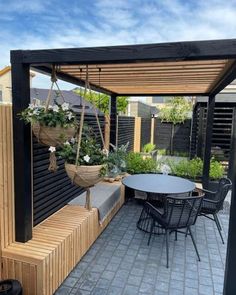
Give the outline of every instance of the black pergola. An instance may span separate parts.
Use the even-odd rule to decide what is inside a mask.
[[[236,78],[236,39],[222,40],[200,41],[124,46],[38,50],[23,50],[11,51],[12,77],[13,109],[14,153],[15,205],[16,241],[25,242],[32,238],[32,184],[31,133],[30,126],[25,126],[16,115],[30,104],[30,67],[41,73],[51,74],[53,64],[57,66],[57,77],[63,80],[81,86],[85,86],[85,69],[88,64],[89,81],[92,89],[111,95],[111,125],[110,138],[112,143],[116,143],[116,99],[118,95],[151,96],[199,95],[208,97],[208,105],[206,135],[204,156],[203,183],[205,187],[208,186],[211,149],[213,116],[214,112],[215,96]],[[224,295],[236,294],[236,282],[234,278],[234,271],[236,267],[236,231],[232,230],[236,227],[236,205],[235,201],[236,189],[236,130],[234,130],[231,148],[231,160],[233,188],[231,206],[225,278]]]

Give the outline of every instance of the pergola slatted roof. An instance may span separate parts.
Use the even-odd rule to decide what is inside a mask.
[[[92,89],[112,95],[212,95],[217,93],[230,83],[235,77],[236,61],[236,39],[196,41],[138,45],[111,46],[84,48],[48,49],[38,50],[13,51],[11,61],[13,64],[15,59],[20,60],[24,64],[28,64],[36,70],[45,73],[51,73],[52,65],[59,65],[58,77],[66,81],[82,86],[84,86],[85,76],[85,66],[89,65],[89,80]],[[100,74],[99,78],[99,69],[101,69]]]
[[[141,93],[150,94],[161,92],[162,93],[188,94],[189,93],[209,93],[212,87],[230,66],[233,64],[234,60],[221,59],[223,60],[184,61],[168,62],[152,62],[112,64],[96,64],[88,66],[88,74],[90,83],[99,87],[100,86],[118,94],[126,94],[128,93],[133,95]],[[59,71],[64,74],[80,79],[85,80],[86,78],[86,66],[83,64],[78,65],[60,66]]]

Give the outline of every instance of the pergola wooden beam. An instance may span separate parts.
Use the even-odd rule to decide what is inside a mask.
[[[108,63],[112,63],[150,61],[166,61],[189,60],[225,59],[232,58],[236,58],[236,54],[235,50],[236,44],[236,39],[228,39],[224,40],[196,41],[165,43],[155,44],[137,45],[115,46],[94,47],[84,48],[50,49],[34,50],[23,50],[22,62],[29,64],[51,63],[60,64],[75,64],[82,63],[87,64]]]

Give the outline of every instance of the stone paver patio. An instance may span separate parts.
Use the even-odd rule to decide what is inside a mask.
[[[178,241],[174,241],[174,234],[170,239],[170,266],[168,270],[166,267],[166,256],[164,240],[164,236],[155,236],[151,241],[150,246],[147,246],[148,235],[136,228],[136,223],[139,217],[142,207],[134,202],[130,202],[124,205],[105,230],[59,288],[55,295],[75,294],[80,295],[165,295],[221,295],[223,288],[224,269],[226,250],[226,245],[223,245],[214,222],[200,216],[197,222],[193,229],[202,262],[198,262],[190,237],[185,238],[184,235],[178,234]],[[228,225],[228,213],[219,215],[223,228],[223,235],[226,241]]]

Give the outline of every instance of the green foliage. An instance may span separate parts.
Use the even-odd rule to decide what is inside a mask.
[[[107,164],[107,175],[110,177],[114,177],[122,173],[126,172],[126,162],[127,150],[129,143],[128,141],[126,145],[122,145],[119,147],[115,147],[115,146],[111,144],[113,150],[109,152],[109,154],[106,160]]]
[[[144,145],[143,148],[143,152],[146,153],[150,153],[155,150],[156,146],[157,145],[150,143],[148,143]]]
[[[72,110],[69,109],[69,104],[65,103],[61,105],[56,103],[55,104],[54,106],[49,106],[48,110],[46,112],[45,107],[46,106],[34,104],[30,104],[29,107],[22,111],[19,115],[20,117],[26,124],[30,123],[34,124],[35,123],[39,123],[40,125],[52,127],[60,126],[65,128],[68,127],[77,127],[77,122],[75,114]]]
[[[158,149],[157,152],[157,154],[162,156],[167,155],[167,153],[166,149]]]
[[[210,171],[209,175],[211,179],[215,180],[216,179],[221,179],[219,178],[223,177],[224,172],[224,168],[221,163],[216,160],[213,158],[212,157],[210,164]]]
[[[92,93],[88,92],[85,95],[85,99],[91,103],[97,108],[101,111],[106,114],[109,114],[110,98],[110,96],[102,93],[98,94],[100,93],[93,91],[90,92]],[[120,112],[125,112],[128,105],[128,97],[123,96],[119,96],[118,98],[117,96],[117,111]],[[75,93],[79,95],[84,96],[84,92],[82,88],[76,88],[74,91]]]
[[[183,97],[175,97],[169,100],[164,107],[160,110],[159,117],[163,122],[169,122],[174,124],[175,125],[181,123],[182,123],[188,118],[189,112],[190,112],[192,108],[191,104],[188,99],[187,99]]]
[[[126,159],[127,163],[127,172],[131,174],[147,173],[151,173],[156,172],[157,166],[157,165],[156,161],[151,158],[149,158],[143,159],[141,155],[138,153],[137,153],[132,152],[128,154]]]
[[[203,165],[203,161],[199,158],[195,158],[190,160],[185,159],[178,161],[176,161],[169,159],[164,162],[169,166],[171,170],[171,174],[181,177],[193,179],[197,179],[202,177]],[[212,158],[211,160],[210,167],[210,179],[218,179],[222,177],[224,173],[224,169],[221,163]],[[159,162],[158,166],[160,167],[163,162]]]
[[[92,129],[87,127],[88,126],[84,126],[84,131],[83,136],[81,142],[80,152],[78,162],[79,165],[100,165],[104,163],[106,158],[105,153],[101,150],[101,146],[97,142],[95,135],[93,134]],[[64,159],[67,163],[72,164],[76,164],[77,147],[77,145],[78,147],[77,140],[73,138],[70,142],[65,142],[63,146],[57,153],[60,157]]]

